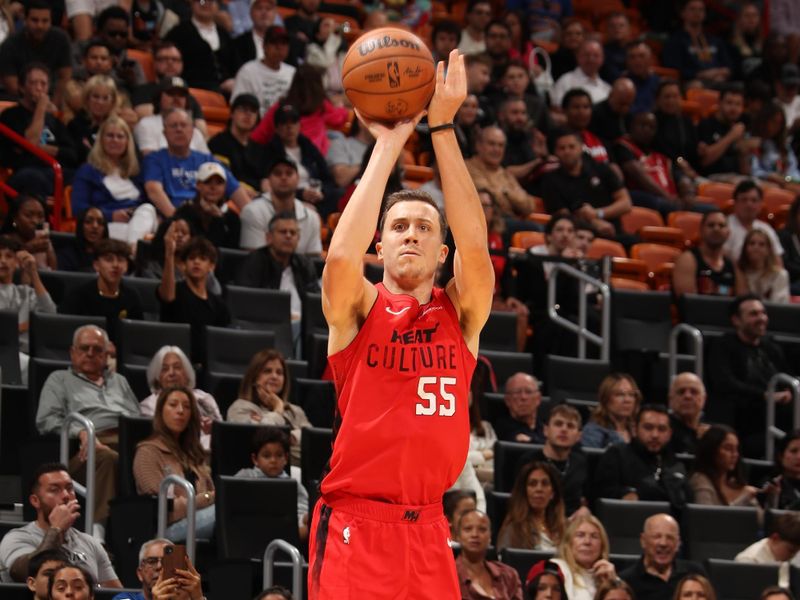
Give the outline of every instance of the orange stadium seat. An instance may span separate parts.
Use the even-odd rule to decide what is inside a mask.
[[[623,258],[628,258],[627,254],[623,245],[615,241],[602,238],[595,238],[589,248],[587,254],[587,258],[595,259],[599,259],[605,256],[609,256]]]
[[[533,231],[518,231],[512,235],[511,246],[514,248],[522,250],[526,250],[534,246],[546,244],[544,233]]]
[[[676,248],[683,249],[687,244],[682,230],[678,228],[661,226],[645,226],[639,230],[639,236],[642,242],[646,242],[662,244],[675,247]]]
[[[541,213],[535,212],[528,215],[527,220],[537,223],[544,226],[551,220],[552,216],[546,213]]]
[[[650,291],[650,288],[647,283],[641,281],[619,277],[611,276],[610,281],[611,287],[615,289],[622,289],[634,291]]]
[[[770,221],[774,218],[775,213],[784,205],[791,205],[796,195],[788,190],[777,188],[766,188],[764,191],[764,211],[766,214],[766,219]]]
[[[628,213],[622,215],[621,220],[623,229],[626,233],[635,234],[643,227],[648,226],[663,226],[664,222],[660,213],[655,210],[638,206],[634,206]]]
[[[677,256],[681,253],[680,249],[674,247],[661,244],[649,243],[640,243],[632,246],[631,251],[631,257],[642,260],[647,264],[648,274],[651,280],[655,279],[657,272],[664,270],[663,263],[673,263]]]
[[[720,182],[704,182],[699,185],[697,191],[699,196],[711,198],[715,201],[732,199],[735,187],[733,184]]]
[[[127,49],[126,53],[128,58],[134,60],[139,63],[148,82],[155,82],[157,77],[156,74],[153,54],[147,51],[132,49]]]
[[[698,243],[700,231],[700,224],[703,216],[699,213],[688,211],[674,211],[668,215],[668,226],[682,229],[686,246]]]
[[[614,257],[612,260],[612,275],[617,278],[634,280],[646,283],[648,279],[648,271],[647,264],[642,260],[638,259]]]

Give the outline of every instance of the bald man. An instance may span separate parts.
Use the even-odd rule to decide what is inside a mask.
[[[499,418],[495,427],[499,440],[529,443],[544,443],[543,424],[543,419],[539,417],[539,412],[542,402],[542,397],[537,379],[527,373],[519,372],[509,377],[505,385],[505,393],[504,400],[510,416]]]
[[[601,102],[607,98],[612,87],[600,77],[599,73],[604,61],[604,55],[603,48],[600,43],[594,40],[587,40],[582,43],[577,53],[577,67],[561,76],[556,82],[551,93],[551,103],[554,108],[560,107],[562,98],[567,91],[574,88],[581,88],[590,94],[593,104]]]
[[[649,517],[645,522],[640,538],[642,556],[636,564],[620,572],[620,577],[634,589],[636,598],[643,600],[671,600],[679,581],[685,576],[692,573],[707,575],[701,564],[676,558],[680,545],[680,530],[677,522],[670,514],[661,513]]]
[[[668,397],[671,424],[673,432],[671,442],[672,450],[677,453],[685,453],[694,454],[698,438],[704,434],[710,425],[701,422],[707,395],[703,381],[696,374],[689,372],[682,372],[675,376],[670,386]]]
[[[636,97],[636,89],[634,83],[629,79],[624,77],[615,80],[606,99],[594,105],[592,111],[592,118],[588,129],[600,138],[606,146],[610,146],[612,142],[627,132],[626,121]]]

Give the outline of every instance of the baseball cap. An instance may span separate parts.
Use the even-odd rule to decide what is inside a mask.
[[[227,181],[225,170],[219,163],[213,162],[206,162],[201,164],[197,172],[197,180],[202,182],[206,181],[213,176],[219,176],[223,181]]]
[[[788,63],[781,68],[781,84],[788,86],[795,86],[800,85],[800,69],[796,64]]]
[[[256,111],[260,111],[260,104],[258,100],[254,95],[250,94],[238,94],[234,99],[231,105],[231,111],[232,111],[240,107],[250,108]]]
[[[159,86],[160,91],[182,91],[187,94],[189,93],[188,87],[183,78],[175,76],[173,77],[166,77],[161,79]]]
[[[297,164],[287,156],[279,156],[272,161],[269,165],[267,172],[268,175],[271,175],[273,171],[277,166],[281,165],[285,165],[289,166],[292,170],[298,171]]]
[[[564,576],[558,564],[549,560],[541,560],[534,565],[527,574],[525,586],[528,586],[535,580],[545,573],[551,574],[557,576],[563,587],[564,583]]]
[[[297,123],[300,119],[300,114],[297,108],[290,104],[280,104],[274,114],[274,122],[275,126],[287,123]]]
[[[288,32],[284,27],[274,25],[269,27],[268,27],[264,35],[264,44],[273,43],[289,43],[290,39]]]

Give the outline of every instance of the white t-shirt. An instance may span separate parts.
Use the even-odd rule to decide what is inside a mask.
[[[265,65],[262,60],[252,60],[242,65],[236,75],[231,96],[231,102],[239,95],[246,93],[252,94],[259,99],[262,115],[281,97],[286,94],[291,84],[296,68],[283,62],[278,70],[274,70]]]
[[[784,103],[779,101],[783,109],[786,119],[787,127],[791,127],[796,119],[800,118],[800,93],[797,93],[790,103]]]
[[[736,215],[732,214],[728,216],[728,224],[730,232],[730,236],[723,246],[723,251],[724,255],[734,262],[738,261],[748,231],[741,223]],[[783,255],[784,251],[781,243],[772,227],[768,224],[759,220],[754,220],[752,228],[764,231],[770,240],[775,254],[779,256]]]
[[[266,245],[266,234],[270,220],[275,213],[274,206],[267,194],[262,194],[244,207],[240,215],[241,224],[240,245],[243,249],[256,249]],[[296,252],[300,254],[306,254],[319,255],[322,250],[320,235],[320,218],[318,213],[300,200],[294,199],[294,210],[299,226],[299,240]]]
[[[478,54],[486,51],[486,45],[485,40],[475,40],[465,28],[462,33],[458,48],[461,53],[465,55]]]
[[[137,123],[134,129],[134,136],[136,144],[140,151],[145,152],[151,152],[162,149],[167,147],[167,141],[163,132],[163,120],[161,115],[157,114],[144,117]],[[202,134],[199,129],[194,128],[190,146],[191,150],[195,150],[210,155],[210,151]]]
[[[288,266],[282,271],[279,289],[290,293],[290,312],[292,322],[300,321],[302,317],[302,303],[296,287],[295,281],[291,267]]]
[[[785,588],[789,587],[789,570],[790,562],[785,562],[779,563],[772,552],[768,544],[769,538],[764,538],[749,546],[737,555],[734,561],[739,562],[757,564],[780,564],[778,585]],[[796,567],[800,566],[800,558],[797,554],[790,563]]]
[[[610,85],[598,76],[592,78],[588,76],[578,67],[577,68],[562,75],[556,82],[551,93],[551,101],[553,106],[560,107],[563,96],[571,89],[576,88],[581,88],[587,92],[590,96],[593,104],[601,102],[607,98],[611,89]]]
[[[220,47],[220,38],[215,24],[207,25],[201,23],[192,17],[191,21],[201,37],[211,48],[215,53]]]

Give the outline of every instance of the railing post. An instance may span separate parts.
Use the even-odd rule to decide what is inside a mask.
[[[800,380],[785,373],[777,373],[769,381],[766,393],[767,410],[766,439],[765,458],[770,461],[774,461],[774,453],[775,439],[782,439],[786,434],[775,426],[775,394],[777,385],[780,383],[788,385],[792,393],[793,415],[793,428],[796,429],[800,428]]]
[[[685,323],[680,323],[672,328],[669,337],[669,366],[668,381],[671,382],[677,374],[678,346],[678,339],[682,333],[689,336],[692,341],[694,355],[695,373],[702,381],[703,375],[703,351],[704,343],[702,334],[699,329]]]
[[[300,552],[296,547],[282,539],[275,539],[268,544],[263,557],[263,589],[267,589],[273,585],[274,558],[275,554],[278,550],[282,550],[291,557],[293,573],[292,577],[293,585],[292,593],[294,598],[302,598],[302,578],[303,558]]]
[[[611,300],[610,287],[602,281],[592,277],[568,264],[560,262],[554,262],[548,280],[547,300],[548,306],[548,315],[553,322],[577,335],[579,344],[578,349],[579,358],[585,358],[585,344],[587,340],[600,348],[600,359],[607,362],[610,357],[610,318]],[[562,273],[576,279],[581,283],[580,288],[578,325],[560,316],[557,311],[556,300],[556,285],[558,277]],[[600,336],[589,330],[586,323],[587,318],[586,309],[586,284],[597,287],[602,297],[601,318],[601,331]]]
[[[183,488],[187,497],[187,530],[186,543],[187,553],[192,563],[195,564],[196,537],[196,496],[194,487],[185,479],[174,473],[163,478],[159,486],[158,503],[158,530],[157,537],[164,538],[167,526],[168,510],[168,499],[167,494],[170,485],[177,485]]]
[[[86,482],[85,487],[77,482],[72,482],[75,490],[86,497],[84,521],[84,531],[89,535],[93,535],[93,522],[95,510],[96,446],[96,437],[94,425],[88,418],[78,412],[71,412],[63,421],[60,434],[60,461],[65,465],[69,465],[69,430],[72,423],[78,424],[81,430],[87,431],[87,441]]]

